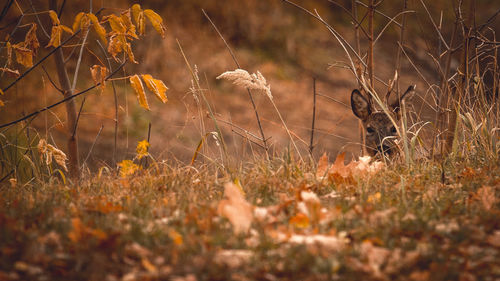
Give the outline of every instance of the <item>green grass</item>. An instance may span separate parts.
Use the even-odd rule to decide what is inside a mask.
[[[106,175],[90,177],[75,185],[52,184],[2,185],[0,195],[0,278],[10,280],[164,280],[194,275],[198,280],[253,280],[257,279],[330,280],[456,280],[473,276],[482,280],[491,280],[500,274],[500,224],[499,218],[500,166],[491,158],[489,164],[468,160],[444,163],[444,184],[441,165],[430,161],[424,161],[411,167],[390,166],[369,177],[359,175],[348,181],[333,179],[320,181],[315,176],[315,168],[310,165],[300,165],[280,159],[248,163],[235,175],[240,179],[248,202],[261,207],[280,207],[269,213],[266,220],[254,220],[249,233],[235,234],[230,222],[217,213],[218,202],[223,199],[224,183],[233,180],[208,168],[171,167],[160,163],[129,178]],[[319,223],[311,221],[305,228],[289,222],[299,211],[299,193],[304,190],[314,191],[330,218]],[[311,235],[319,234],[345,238],[344,247],[330,247],[320,244],[296,244],[275,238],[279,233]],[[338,197],[331,198],[323,196],[336,190]],[[232,258],[224,259],[224,253]]]

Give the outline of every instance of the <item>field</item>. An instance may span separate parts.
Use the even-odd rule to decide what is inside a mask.
[[[469,0],[451,4],[434,1],[403,1],[397,6],[375,1],[201,1],[141,1],[140,5],[123,1],[49,1],[49,5],[36,1],[8,0],[0,12],[0,74],[0,280],[390,280],[500,280],[500,152],[499,59],[500,6],[494,1]],[[351,91],[357,87],[367,104],[391,120],[386,128],[374,128],[351,107]],[[377,152],[367,141],[377,133],[380,148],[390,142],[393,153]],[[390,130],[393,134],[382,136],[378,130]]]

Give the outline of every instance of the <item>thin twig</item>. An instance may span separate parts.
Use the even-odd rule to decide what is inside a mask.
[[[114,79],[110,79],[113,91],[114,97],[115,116],[114,121],[114,138],[113,159],[113,166],[116,166],[116,154],[117,150],[118,120],[118,100],[117,93],[114,81]],[[111,60],[105,48],[104,48],[99,40],[96,40],[98,44],[105,56],[108,64],[109,70],[110,72],[114,70],[112,70]]]
[[[76,120],[75,125],[73,129],[72,137],[75,137],[76,135],[77,128],[81,114],[84,104],[86,100],[86,98],[84,97],[81,104]]]
[[[312,118],[311,133],[309,149],[310,155],[312,157],[313,148],[314,148],[313,142],[314,136],[315,125],[316,107],[316,78],[313,78],[313,113]]]
[[[90,156],[97,141],[102,131],[104,126],[101,123],[101,126],[95,138],[93,143],[92,144],[86,157],[82,165],[82,167],[85,166],[86,163]]]
[[[43,71],[44,71],[53,87],[61,93],[65,92],[59,87],[58,87],[52,79],[47,71],[43,65],[42,66]]]
[[[339,104],[349,109],[351,109],[351,107],[343,102],[329,96],[321,94],[322,93],[316,93],[317,96],[320,96],[328,99],[333,101],[334,102]]]

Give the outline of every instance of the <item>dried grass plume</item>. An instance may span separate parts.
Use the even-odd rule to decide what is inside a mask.
[[[225,79],[233,82],[233,84],[247,88],[252,90],[256,90],[264,92],[272,101],[273,97],[271,91],[270,86],[267,82],[264,76],[258,71],[256,73],[250,74],[245,70],[241,69],[237,69],[233,71],[227,71],[218,76],[217,79]]]

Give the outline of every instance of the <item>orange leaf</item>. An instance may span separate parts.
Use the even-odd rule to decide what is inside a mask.
[[[329,177],[331,177],[337,175],[343,178],[347,178],[351,175],[351,171],[348,166],[347,167],[344,163],[345,159],[345,152],[339,154],[336,159],[335,161],[328,171]]]
[[[290,224],[298,228],[305,228],[309,227],[310,224],[308,216],[302,213],[299,213],[293,217],[289,220],[289,224]]]
[[[168,89],[165,85],[161,80],[155,79],[150,75],[145,73],[142,77],[148,89],[154,93],[163,103],[166,103],[168,100],[165,94],[165,93]]]
[[[85,234],[85,227],[79,218],[75,218],[71,219],[73,229],[68,233],[68,237],[73,243],[77,243],[81,241]]]
[[[138,75],[135,75],[129,78],[131,85],[135,92],[140,105],[144,108],[148,110],[150,110],[145,93],[143,85]]]
[[[70,34],[74,34],[73,33],[72,29],[71,29],[68,27],[64,25],[60,25],[60,26],[62,30],[63,31],[64,31]]]

